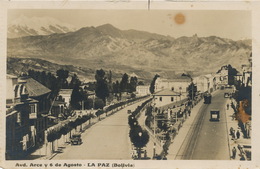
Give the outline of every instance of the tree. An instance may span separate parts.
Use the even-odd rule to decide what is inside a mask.
[[[139,81],[138,84],[139,85],[144,85],[144,82],[143,81]]]
[[[69,76],[69,72],[68,70],[60,69],[56,71],[56,74],[58,78],[57,77],[59,84],[58,82],[59,88],[66,88],[68,87],[68,83],[67,79]]]
[[[120,88],[121,92],[127,92],[128,90],[127,91],[128,87],[128,75],[125,73],[122,77],[120,84]]]
[[[73,109],[81,109],[81,107],[80,103],[83,99],[83,95],[81,90],[79,86],[75,86],[73,89],[71,96],[71,98],[70,103]]]
[[[137,148],[138,152],[138,158],[142,157],[141,156],[141,148],[145,147],[146,145],[149,141],[149,135],[147,131],[142,129],[139,125],[137,127],[131,128],[130,133],[130,139],[134,146]]]
[[[97,70],[96,73],[95,77],[96,81],[96,88],[95,90],[96,96],[103,100],[104,103],[106,103],[106,99],[109,95],[109,93],[108,84],[106,79],[104,70],[100,69],[101,70]]]
[[[72,77],[72,78],[69,84],[69,88],[73,89],[75,86],[80,86],[81,84],[81,82],[76,74],[75,73]]]
[[[137,77],[131,77],[130,79],[129,88],[129,92],[131,92],[131,93],[136,91],[137,82],[137,80],[138,82]]]
[[[235,83],[235,76],[237,75],[238,71],[229,64],[227,67],[228,69],[228,84],[230,85],[234,85]]]
[[[95,103],[94,108],[97,109],[103,109],[104,105],[105,107],[105,102],[101,99],[97,98],[96,97],[95,101],[94,105]]]
[[[158,77],[161,77],[157,74],[156,74],[153,79],[150,85],[150,88],[149,88],[152,95],[155,91],[155,83]]]
[[[197,91],[197,86],[192,82],[188,87],[188,98],[191,100],[195,98]]]
[[[131,128],[132,128],[136,125],[138,125],[138,122],[134,115],[129,115],[128,118],[128,123],[130,127]]]

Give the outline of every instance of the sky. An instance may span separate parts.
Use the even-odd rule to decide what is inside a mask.
[[[177,38],[183,36],[192,36],[195,34],[200,37],[215,36],[236,40],[245,39],[251,39],[252,24],[250,11],[241,11],[207,10],[149,10],[89,10],[79,9],[81,10],[69,9],[50,9],[46,10],[42,9],[29,10],[23,9],[8,10],[8,23],[22,15],[29,17],[51,17],[72,25],[78,28],[92,26],[97,26],[109,23],[122,30],[132,29],[146,31],[159,34],[173,36],[171,37]],[[178,19],[182,19],[180,23]],[[182,16],[177,18],[176,16]]]

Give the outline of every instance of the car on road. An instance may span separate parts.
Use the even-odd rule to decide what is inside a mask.
[[[224,93],[224,98],[229,98],[231,94],[229,93]]]
[[[73,134],[70,140],[71,141],[71,145],[78,145],[82,144],[81,134],[80,133],[76,133],[74,134]]]
[[[217,109],[213,109],[211,110],[210,111],[210,121],[219,121],[220,119],[220,111]]]

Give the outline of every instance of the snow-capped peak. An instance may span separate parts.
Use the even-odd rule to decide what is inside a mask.
[[[8,37],[11,38],[26,36],[39,35],[46,35],[54,33],[65,33],[73,31],[77,30],[76,29],[76,28],[70,24],[64,23],[56,19],[49,17],[29,17],[22,15],[21,16],[12,21],[8,24]]]

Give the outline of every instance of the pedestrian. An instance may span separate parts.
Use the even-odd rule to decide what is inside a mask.
[[[190,117],[191,111],[192,110],[188,110],[188,113]]]
[[[227,102],[227,110],[229,110],[229,104]]]
[[[235,140],[235,133],[236,132],[232,131],[232,140]]]
[[[237,148],[239,149],[241,157],[243,154],[245,154],[245,153],[242,146],[239,144],[238,144]]]
[[[241,138],[240,137],[240,132],[241,131],[237,130],[236,135],[237,139]]]
[[[237,148],[233,147],[232,152],[232,158],[235,159],[236,157],[236,149]]]
[[[232,135],[234,129],[232,128],[234,127],[230,127],[230,134],[232,137],[233,133]]]
[[[144,153],[144,157],[147,158],[147,151],[145,149]]]

